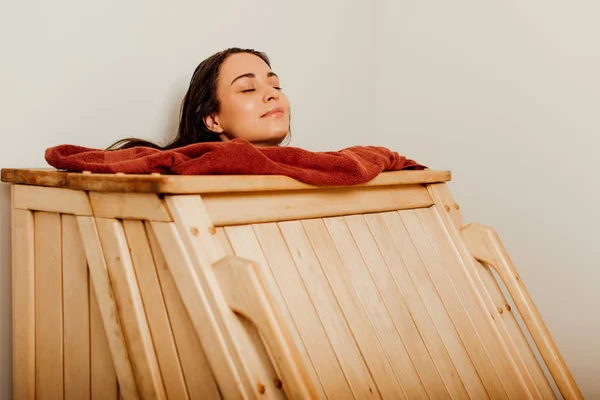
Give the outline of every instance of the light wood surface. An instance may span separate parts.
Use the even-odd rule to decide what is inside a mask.
[[[560,390],[565,399],[583,399],[582,395],[572,376],[531,298],[499,238],[496,232],[491,228],[478,224],[471,224],[461,230],[475,258],[494,268],[504,282],[537,346]]]
[[[377,186],[354,190],[352,188],[294,191],[265,192],[238,194],[208,194],[203,196],[203,200],[211,221],[215,226],[240,225],[252,223],[271,222],[375,212],[391,210],[408,209],[431,206],[433,202],[426,189],[420,185],[401,185],[392,187],[384,186]]]
[[[118,388],[117,377],[110,348],[104,328],[92,281],[90,276],[89,284],[90,326],[90,370],[91,400],[116,400]]]
[[[341,226],[337,229],[344,229],[342,222],[347,225],[347,232],[343,237],[348,241],[353,239],[357,246],[348,243],[346,247],[351,249],[345,253],[340,252],[341,257],[349,260],[344,262],[349,270],[362,271],[366,276],[357,283],[366,282],[365,289],[368,294],[381,292],[381,299],[382,317],[389,318],[389,323],[393,325],[388,328],[401,343],[395,346],[403,346],[409,356],[405,358],[413,364],[430,398],[468,398],[467,392],[459,379],[454,379],[446,386],[439,371],[428,350],[402,295],[390,271],[390,267],[382,255],[363,215],[345,217],[342,221],[337,218],[331,220],[338,220]],[[391,356],[391,361],[401,361]],[[353,269],[353,263],[359,264]],[[449,370],[455,371],[453,365]],[[331,226],[330,219],[327,226]]]
[[[274,223],[268,223],[251,226],[227,227],[227,234],[223,228],[218,229],[217,236],[221,236],[221,241],[225,247],[230,239],[237,243],[235,253],[232,248],[228,253],[256,260],[262,268],[262,276],[270,281],[271,294],[274,298],[291,337],[299,351],[303,362],[320,399],[325,398],[353,398],[351,390],[297,267],[292,258],[278,225]]]
[[[110,279],[126,339],[128,349],[139,394],[142,399],[167,399],[149,326],[143,302],[141,297],[139,284],[135,273],[122,223],[114,219],[96,218],[97,228],[104,252]]]
[[[89,216],[93,214],[85,191],[58,188],[20,185],[13,185],[13,195],[12,204],[14,208],[26,210],[43,211],[55,213],[62,213]]]
[[[403,339],[409,343],[408,350],[414,354],[413,361],[418,365],[425,364],[422,368],[431,368],[427,365],[430,357],[442,378],[450,396],[454,398],[486,398],[486,393],[463,348],[450,354],[444,343],[452,344],[455,332],[448,330],[438,332],[433,317],[417,288],[415,279],[419,278],[418,274],[411,275],[399,250],[396,246],[381,214],[371,214],[363,217],[368,229],[365,229],[359,217],[348,218],[349,225],[356,238],[362,253],[369,264],[379,266],[380,262],[379,258],[383,258],[389,270],[389,276],[378,268],[374,271],[374,276]],[[435,373],[431,372],[434,377],[422,377],[428,386],[435,382]],[[423,341],[429,353],[429,358],[424,354],[418,339]],[[368,237],[371,234],[378,249],[374,249]],[[406,320],[404,308],[406,308],[412,323]],[[414,323],[418,332],[412,332]],[[456,364],[463,367],[458,370]],[[380,257],[377,250],[382,253]],[[407,262],[411,260],[407,256]],[[455,359],[454,363],[451,354]]]
[[[211,399],[221,399],[214,376],[209,364],[203,347],[182,301],[164,256],[150,222],[146,222],[146,227],[164,299],[168,314],[170,326],[172,330],[190,399],[194,400]]]
[[[243,315],[254,323],[264,338],[267,347],[274,363],[280,373],[284,390],[288,398],[297,399],[314,399],[315,395],[308,380],[298,352],[288,336],[285,329],[281,324],[282,318],[277,315],[277,309],[273,306],[272,301],[260,276],[258,266],[247,260],[232,256],[227,256],[214,264],[214,270],[228,304],[233,310]]]
[[[243,192],[318,189],[318,186],[304,184],[286,176],[250,175],[206,175],[202,176],[144,175],[89,174],[70,172],[63,172],[52,169],[2,169],[1,173],[2,181],[7,183],[58,187],[89,191],[185,194],[231,192]],[[396,171],[384,172],[366,184],[357,186],[384,186],[410,184],[423,184],[450,181],[450,171],[428,171]]]
[[[539,374],[541,368],[529,368],[524,361],[531,350],[524,352],[522,348],[530,346],[523,339],[519,329],[511,333],[504,320],[512,318],[508,312],[504,313],[506,302],[502,302],[502,307],[496,307],[487,287],[482,280],[482,266],[474,259],[459,231],[463,220],[458,206],[450,207],[446,205],[455,203],[448,189],[444,184],[429,186],[432,197],[436,198],[435,213],[441,229],[450,240],[444,241],[447,243],[451,242],[455,244],[443,257],[449,260],[456,258],[461,261],[459,265],[464,277],[474,289],[475,298],[470,301],[480,303],[482,309],[487,309],[492,318],[492,322],[496,329],[492,330],[492,335],[496,338],[497,346],[501,348],[506,352],[510,362],[514,368],[514,372],[522,378],[532,396],[536,398],[552,398],[553,394],[543,376]],[[454,257],[447,255],[454,253]]]
[[[204,271],[200,268],[197,269],[174,223],[152,222],[152,229],[157,239],[178,291],[190,317],[195,330],[202,343],[211,343],[203,349],[223,395],[225,399],[249,398],[236,366],[236,362],[225,336],[222,332],[221,324],[213,308],[214,300],[208,297],[210,293],[205,289],[209,284],[199,275]],[[177,203],[171,209],[177,222],[179,216],[172,210],[177,210]]]
[[[159,281],[153,256],[150,247],[143,222],[134,220],[123,220],[123,226],[130,251],[136,278],[149,326],[165,388],[166,394],[168,398],[185,400],[189,398],[186,387],[165,304]]]
[[[62,269],[61,234],[61,215],[56,213],[34,212],[35,234],[35,265],[36,305],[35,309],[36,347],[36,397],[42,399],[62,398],[64,394],[63,363],[64,358],[63,345]]]
[[[148,193],[119,193],[89,192],[89,197],[95,218],[131,219],[168,222],[172,220],[167,210],[162,201],[156,194]]]
[[[62,218],[62,248],[63,290],[64,332],[63,339],[65,344],[64,351],[64,400],[82,400],[90,398],[90,312],[88,284],[89,278],[86,258],[75,216],[64,214]]]
[[[252,397],[262,395],[271,398],[284,398],[284,392],[275,383],[276,374],[258,335],[252,335],[255,330],[247,331],[228,305],[223,295],[213,271],[213,265],[227,254],[216,238],[216,230],[213,226],[200,196],[166,196],[165,200],[174,219],[179,233],[196,270],[200,277],[206,294],[210,301],[221,330],[221,335],[227,343],[234,364],[248,395]]]
[[[35,396],[36,365],[35,344],[36,335],[35,314],[36,309],[35,294],[35,262],[34,239],[34,219],[33,212],[26,210],[12,209],[12,339],[13,399],[33,400]]]
[[[98,307],[113,363],[118,380],[119,388],[121,394],[125,400],[139,399],[137,388],[120,317],[109,275],[106,261],[97,228],[95,218],[79,216],[77,220],[84,247],[94,294]],[[94,346],[101,346],[101,338]],[[92,382],[92,393],[96,390]]]
[[[324,219],[304,220],[302,224],[313,247],[321,267],[332,288],[333,295],[341,310],[341,314],[352,333],[359,351],[362,355],[382,398],[403,398],[414,399],[427,398],[426,392],[401,341],[397,335],[385,309],[381,305],[377,289],[373,287],[367,272],[359,267],[360,255],[354,254],[353,238],[343,230],[345,226],[343,219]],[[374,292],[367,293],[370,282]]]

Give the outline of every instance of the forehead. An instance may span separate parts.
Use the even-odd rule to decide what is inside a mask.
[[[221,83],[229,85],[233,79],[244,74],[253,73],[260,78],[266,78],[267,73],[271,71],[270,67],[259,57],[255,55],[247,53],[238,53],[230,56],[224,61],[220,68],[219,79]]]

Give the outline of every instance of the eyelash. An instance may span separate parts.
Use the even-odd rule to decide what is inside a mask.
[[[247,93],[255,91],[255,89],[248,89],[240,91],[243,93]],[[277,90],[280,91],[283,89],[280,87],[273,87]]]

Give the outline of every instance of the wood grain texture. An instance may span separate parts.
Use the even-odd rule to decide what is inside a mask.
[[[92,215],[92,210],[90,206],[86,192],[78,190],[59,188],[21,185],[13,185],[13,198],[12,203],[15,208],[19,209],[81,215],[88,216]]]
[[[33,212],[26,210],[19,210],[12,208],[12,339],[13,395],[14,399],[34,400],[35,396],[36,359],[35,350],[36,345],[35,316],[36,307],[35,296],[35,261],[34,238],[34,217]]]
[[[88,277],[88,268],[84,250],[75,216],[63,214],[62,219],[62,250],[63,284],[64,334],[64,370],[65,400],[89,399],[90,395],[90,327]]]
[[[64,358],[63,343],[62,267],[61,240],[61,215],[56,213],[35,212],[35,250],[36,320],[35,324],[36,332],[36,397],[40,399],[59,399],[64,396],[63,363]]]
[[[57,171],[53,169],[2,169],[1,178],[3,182],[18,184],[57,187],[88,191],[180,194],[244,192],[319,189],[323,187],[305,184],[284,176],[267,176],[263,175],[209,176],[144,175],[88,174]],[[368,183],[355,186],[356,188],[368,186],[383,186],[413,184],[423,184],[450,181],[450,171],[394,171],[382,173]]]

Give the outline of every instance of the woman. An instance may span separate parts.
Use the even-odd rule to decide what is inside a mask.
[[[200,142],[228,141],[237,138],[244,139],[258,147],[279,145],[290,132],[290,105],[287,97],[281,90],[278,76],[271,69],[270,62],[266,54],[249,49],[231,48],[215,54],[203,61],[196,69],[192,77],[188,91],[183,99],[179,129],[174,140],[163,147],[153,143],[138,139],[124,139],[112,145],[109,149],[118,149],[142,146],[164,149],[172,149]]]

